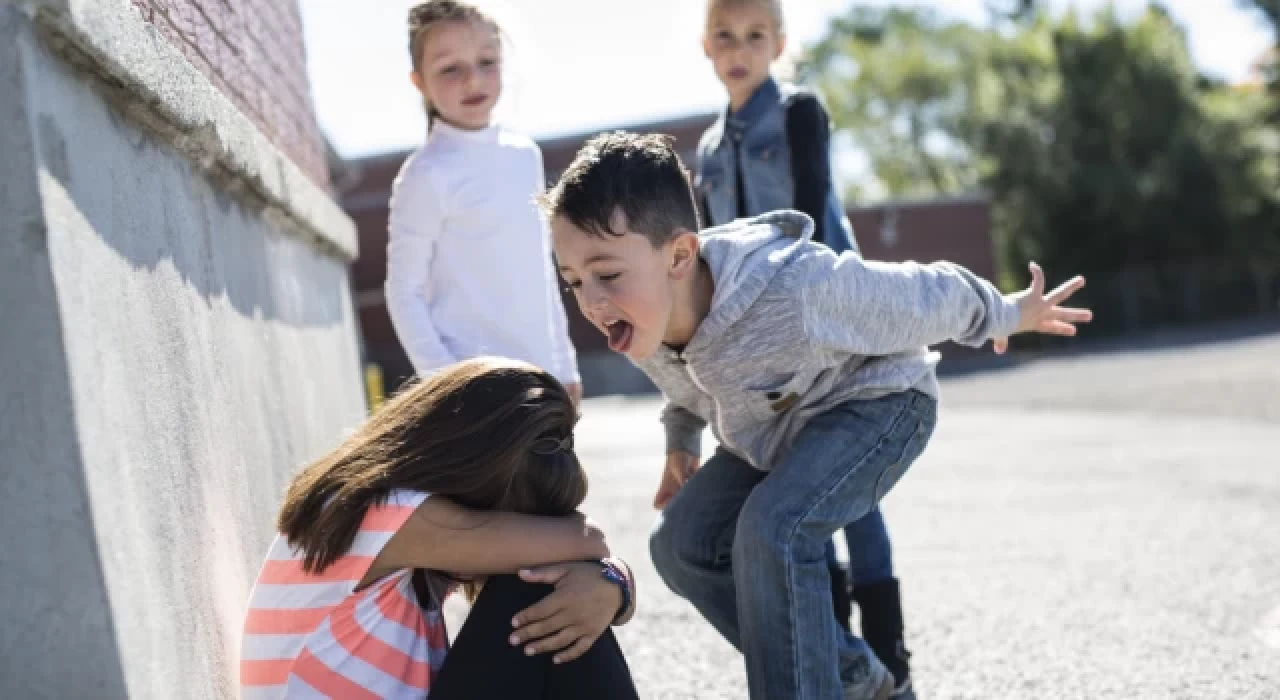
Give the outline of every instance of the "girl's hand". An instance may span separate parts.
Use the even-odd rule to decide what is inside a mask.
[[[585,653],[613,622],[623,601],[623,595],[617,584],[605,579],[599,563],[574,562],[521,570],[519,576],[527,582],[554,584],[555,590],[538,603],[517,614],[512,623],[515,630],[509,639],[512,645],[526,644],[525,651],[528,655],[559,651],[553,659],[556,664],[571,661]]]
[[[1044,275],[1039,265],[1033,262],[1029,266],[1032,278],[1030,288],[1010,296],[1019,306],[1019,324],[1016,333],[1032,331],[1046,334],[1072,336],[1076,334],[1075,323],[1085,323],[1092,320],[1092,312],[1086,309],[1063,307],[1059,305],[1086,284],[1084,278],[1079,276],[1074,277],[1046,295]],[[1008,348],[1008,337],[994,339],[994,351],[1002,355]]]

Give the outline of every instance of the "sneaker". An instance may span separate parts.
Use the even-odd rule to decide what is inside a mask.
[[[894,688],[890,697],[893,700],[917,700],[910,677],[907,677],[904,681]]]
[[[893,676],[884,666],[878,663],[868,664],[867,672],[864,678],[856,682],[846,682],[843,688],[843,700],[894,700],[895,685]]]

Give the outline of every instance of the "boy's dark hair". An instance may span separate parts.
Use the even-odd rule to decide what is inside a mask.
[[[626,231],[615,231],[610,221],[618,211],[624,214],[628,230],[645,236],[656,249],[673,238],[678,229],[696,232],[699,228],[699,219],[689,175],[672,146],[672,137],[657,134],[641,135],[619,131],[596,136],[586,143],[552,189],[540,199],[549,218],[564,217],[576,227],[596,237],[625,235]]]

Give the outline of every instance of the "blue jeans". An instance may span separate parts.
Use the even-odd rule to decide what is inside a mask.
[[[759,471],[726,451],[718,451],[677,493],[658,520],[649,543],[657,570],[672,591],[691,602],[721,635],[744,654],[751,697],[760,700],[808,700],[842,698],[845,691],[870,696],[887,673],[864,642],[843,632],[834,619],[825,545],[837,530],[868,515],[922,452],[936,424],[936,401],[923,393],[909,391],[872,400],[850,401],[810,420],[770,473]]]
[[[844,528],[843,532],[847,545],[849,561],[849,571],[851,582],[856,585],[867,585],[881,583],[894,578],[891,542],[880,510],[877,505],[870,513]],[[832,540],[827,541],[825,556],[830,567],[835,568],[838,563],[836,549]]]

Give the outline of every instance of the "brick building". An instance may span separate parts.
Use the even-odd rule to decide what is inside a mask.
[[[229,2],[225,0],[130,0],[145,20],[156,28],[187,60],[229,98],[240,111],[255,122],[266,137],[317,183],[328,184],[325,146],[312,107],[302,35],[302,20],[297,2]]]
[[[995,275],[989,206],[984,197],[972,197],[943,200],[888,203],[850,209],[848,214],[867,258],[893,261],[945,259],[955,261],[990,279]],[[342,204],[358,226],[362,256],[355,264],[353,284],[363,335],[366,361],[381,367],[387,386],[393,388],[413,372],[398,342],[386,310],[382,289],[386,270],[387,208],[391,184],[409,150],[358,159],[347,164],[349,184],[342,191]],[[604,337],[580,315],[571,296],[564,297],[573,341],[579,353],[579,362],[588,394],[623,393],[646,390],[649,385],[633,367],[608,351]],[[698,115],[620,127],[632,131],[670,134],[683,160],[691,166],[699,136],[714,121],[716,114]],[[548,183],[555,181],[585,141],[599,131],[592,131],[541,140]]]

